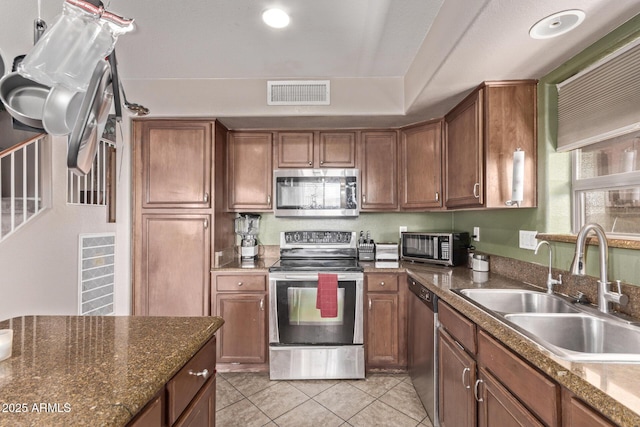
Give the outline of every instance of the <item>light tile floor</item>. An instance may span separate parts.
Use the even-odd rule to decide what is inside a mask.
[[[288,427],[379,426],[389,427],[420,426],[433,427],[407,374],[369,374],[365,380],[318,380],[270,381],[267,373],[218,373],[216,393],[216,427],[232,427],[273,426]]]

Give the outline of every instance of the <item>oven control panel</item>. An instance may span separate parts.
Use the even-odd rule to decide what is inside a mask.
[[[284,240],[288,244],[299,244],[303,245],[307,244],[311,245],[324,244],[348,244],[352,242],[352,239],[355,239],[355,232],[341,231],[286,231],[288,232],[283,232]]]

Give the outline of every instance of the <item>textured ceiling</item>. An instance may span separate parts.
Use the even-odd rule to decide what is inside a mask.
[[[122,36],[117,45],[120,73],[130,98],[151,108],[152,114],[161,116],[192,115],[223,117],[231,127],[322,127],[397,126],[441,116],[479,83],[488,80],[539,78],[555,68],[640,12],[640,0],[548,0],[526,1],[501,0],[191,0],[187,2],[160,0],[103,0],[108,9],[136,20],[136,31]],[[37,0],[2,0],[0,19],[0,52],[8,63],[15,55],[27,52],[33,41],[33,21],[37,14]],[[266,105],[266,83],[267,79],[330,79],[332,83],[331,105],[320,107],[270,107]],[[556,39],[532,40],[527,31],[536,21],[555,12],[572,8],[583,9],[588,16],[579,28]],[[272,6],[280,6],[291,14],[291,26],[280,30],[268,29],[260,20],[261,11]],[[42,0],[42,18],[51,24],[61,9],[62,0]]]
[[[136,19],[138,30],[135,34],[122,37],[122,69],[131,78],[310,78],[319,76],[342,77],[396,77],[405,75],[440,7],[441,0],[298,0],[278,1],[291,17],[291,25],[284,29],[272,29],[261,22],[261,12],[275,2],[250,0],[166,2],[161,6],[154,0],[119,1],[112,0],[112,8]]]

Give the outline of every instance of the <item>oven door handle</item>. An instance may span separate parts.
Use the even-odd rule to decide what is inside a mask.
[[[318,274],[285,274],[284,277],[285,280],[305,280],[318,281]],[[356,280],[356,276],[342,275],[339,274],[337,277],[339,281],[344,280]]]

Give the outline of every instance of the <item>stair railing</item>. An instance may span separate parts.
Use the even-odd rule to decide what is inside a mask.
[[[45,134],[40,134],[32,138],[4,150],[0,151],[0,241],[5,239],[38,215],[47,207],[47,200],[51,187],[51,179],[43,174],[45,167],[43,160]]]

